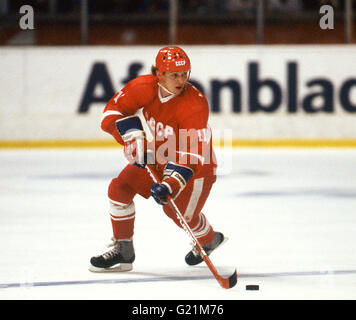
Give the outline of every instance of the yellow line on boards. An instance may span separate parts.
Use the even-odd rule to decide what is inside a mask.
[[[356,148],[356,139],[265,139],[267,140],[257,139],[253,140],[247,139],[234,139],[229,141],[214,141],[213,145],[217,147],[227,147],[240,148],[257,147],[266,148],[270,147],[275,148],[291,147],[310,148]],[[17,140],[12,141],[0,140],[0,149],[18,149],[29,148],[33,149],[50,148],[112,148],[121,147],[116,141],[112,140],[25,140],[21,141]]]
[[[235,139],[229,144],[233,147],[262,147],[266,148],[270,147],[277,148],[290,147],[311,148],[356,148],[356,139],[304,139],[306,140],[298,139],[283,139],[255,140],[241,140]],[[223,142],[225,141],[220,141],[213,144],[221,147],[226,146],[230,145]]]
[[[23,140],[25,141],[0,141],[0,149],[13,148],[19,148],[17,149],[26,148],[33,148],[37,149],[44,148],[103,148],[122,147],[118,143],[114,141],[102,140],[37,140],[27,140],[29,141]]]

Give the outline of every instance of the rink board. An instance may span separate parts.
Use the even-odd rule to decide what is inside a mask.
[[[213,130],[215,143],[220,144],[226,130],[231,137],[231,146],[270,146],[279,147],[299,146],[356,147],[356,78],[354,74],[356,67],[356,46],[184,46],[192,61],[191,82],[205,93],[211,109],[209,123]],[[149,73],[157,51],[158,46],[90,47],[33,47],[5,48],[0,51],[0,86],[2,90],[0,97],[0,147],[90,147],[115,146],[113,139],[99,128],[104,104],[131,79],[139,75]]]

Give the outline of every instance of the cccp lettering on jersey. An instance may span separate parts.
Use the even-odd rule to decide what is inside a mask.
[[[147,122],[152,132],[155,132],[155,139],[158,141],[163,141],[163,140],[168,138],[169,135],[174,135],[174,131],[172,127],[168,125],[165,125],[161,122],[156,122],[156,121],[152,116]]]

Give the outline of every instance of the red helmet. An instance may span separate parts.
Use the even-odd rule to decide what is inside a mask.
[[[156,57],[156,66],[160,72],[172,72],[189,71],[191,68],[190,60],[188,56],[184,51],[184,50],[176,46],[169,47],[165,47],[160,49]]]

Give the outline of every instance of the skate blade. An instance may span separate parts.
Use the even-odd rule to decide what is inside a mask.
[[[120,265],[108,268],[100,268],[90,265],[88,269],[89,269],[89,271],[96,273],[108,273],[123,272],[127,272],[132,270],[133,269],[133,265],[130,263],[122,263]]]

